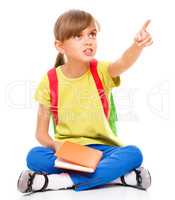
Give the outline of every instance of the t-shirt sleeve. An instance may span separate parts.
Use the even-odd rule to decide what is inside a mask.
[[[50,106],[50,97],[49,82],[47,74],[45,75],[41,78],[41,79],[40,83],[38,85],[34,94],[34,99],[40,103],[41,104],[49,108]]]
[[[107,89],[109,90],[115,87],[118,87],[120,84],[120,76],[114,77],[116,78],[111,77],[110,73],[109,72],[109,67],[111,62],[105,61],[100,61],[98,64],[97,69],[100,76],[106,88]]]

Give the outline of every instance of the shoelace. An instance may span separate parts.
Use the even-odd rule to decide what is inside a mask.
[[[27,190],[24,192],[31,192],[32,190],[32,186],[34,178],[36,173],[30,174],[29,172],[29,178],[27,184]]]
[[[140,170],[134,169],[134,170],[136,174],[137,185],[140,186],[142,185],[142,181],[141,172]]]

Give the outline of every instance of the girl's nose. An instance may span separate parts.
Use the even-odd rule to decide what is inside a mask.
[[[88,41],[87,42],[86,40],[85,45],[90,46],[92,46],[92,42]]]
[[[84,38],[84,42],[86,45],[90,45],[91,46],[92,45],[92,41],[90,37],[89,39],[89,36],[85,36]]]

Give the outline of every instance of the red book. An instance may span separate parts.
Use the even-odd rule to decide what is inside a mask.
[[[103,152],[89,147],[67,141],[65,142],[64,142],[56,152],[57,159],[55,163],[55,165],[56,167],[68,169],[82,171],[91,173],[95,171],[98,164],[101,158],[102,158]]]

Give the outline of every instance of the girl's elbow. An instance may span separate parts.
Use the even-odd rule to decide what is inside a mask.
[[[35,135],[36,140],[39,142],[41,141],[42,135],[40,132],[36,132]]]

